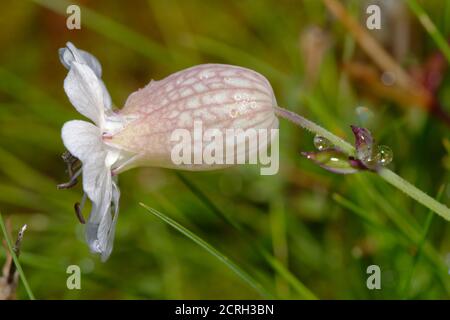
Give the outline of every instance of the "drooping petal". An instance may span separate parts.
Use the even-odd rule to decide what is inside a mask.
[[[87,161],[83,162],[83,189],[86,193],[91,201],[96,203],[100,203],[103,201],[103,197],[105,193],[110,193],[111,187],[111,175],[110,168],[105,166],[105,161],[106,153],[102,151],[101,153],[93,154]]]
[[[110,255],[113,249],[113,247],[115,232],[119,211],[119,205],[120,191],[116,183],[113,180],[112,185],[112,204],[110,208],[110,211],[102,221],[99,227],[98,234],[99,244],[102,249],[101,256],[102,261],[106,261]]]
[[[89,159],[89,161],[83,164],[83,188],[86,193],[92,202],[92,209],[86,225],[86,239],[92,252],[101,254],[103,262],[108,258],[112,250],[112,244],[115,224],[117,220],[118,208],[118,190],[116,184],[112,181],[111,169],[105,165],[105,160],[106,154],[103,154],[103,157],[99,156],[96,158]]]
[[[85,185],[85,179],[92,183],[96,184],[92,200],[92,209],[86,225],[86,239],[92,251],[96,253],[103,253],[104,247],[99,240],[99,230],[101,225],[104,229],[105,224],[110,225],[111,216],[110,212],[112,193],[112,184],[111,175],[106,168],[99,172],[94,171],[95,167],[84,168],[88,174],[83,176],[83,185]]]
[[[101,175],[105,179],[99,183],[103,192],[98,202],[93,202],[92,209],[86,227],[86,239],[92,252],[100,254],[102,261],[106,261],[112,252],[115,232],[115,228],[117,221],[119,209],[119,202],[120,192],[115,181],[112,181],[109,174],[109,177]]]
[[[68,74],[64,82],[64,89],[71,102],[78,112],[92,120],[100,127],[102,127],[104,119],[104,109],[103,88],[101,83],[92,70],[87,65],[76,62],[72,62],[72,65]]]

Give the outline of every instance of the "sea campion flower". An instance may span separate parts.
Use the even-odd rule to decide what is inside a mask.
[[[112,250],[115,226],[117,221],[120,192],[117,186],[117,180],[111,175],[111,170],[130,159],[130,155],[115,147],[104,143],[107,138],[119,130],[126,124],[126,120],[112,111],[111,104],[111,99],[101,79],[101,67],[97,59],[88,53],[78,49],[69,42],[66,48],[60,49],[60,59],[62,64],[70,70],[64,82],[64,89],[74,107],[83,115],[93,121],[95,125],[85,121],[75,120],[65,123],[62,129],[62,138],[65,146],[70,152],[74,156],[82,162],[82,168],[72,176],[73,181],[82,171],[83,177],[83,189],[85,193],[82,204],[84,204],[86,196],[92,201],[92,208],[86,228],[86,239],[92,251],[101,254],[103,260],[107,259]]]
[[[265,77],[254,71],[237,66],[214,64],[199,65],[177,72],[160,81],[152,81],[145,87],[131,94],[121,110],[113,110],[110,96],[101,78],[102,71],[100,63],[94,56],[68,43],[66,47],[60,50],[60,60],[69,71],[64,83],[65,92],[76,110],[93,122],[74,120],[65,123],[62,129],[62,140],[69,152],[62,155],[72,180],[58,186],[64,188],[74,186],[78,176],[82,174],[84,195],[81,204],[75,206],[80,221],[84,222],[81,211],[87,197],[92,201],[92,207],[86,226],[86,239],[92,252],[100,254],[104,262],[112,252],[114,234],[118,216],[120,192],[118,186],[117,175],[129,169],[140,166],[153,166],[197,171],[218,169],[232,164],[224,161],[215,164],[193,162],[188,164],[173,162],[172,151],[177,142],[172,139],[172,132],[181,129],[188,132],[196,139],[195,124],[200,120],[204,130],[212,129],[221,134],[228,129],[239,130],[258,129],[274,130],[278,128],[278,116],[320,136],[315,139],[317,151],[302,154],[327,170],[337,173],[352,173],[364,170],[376,172],[384,179],[450,221],[450,210],[413,186],[391,171],[381,168],[392,160],[392,152],[386,146],[375,146],[369,130],[352,126],[356,141],[355,147],[311,121],[293,112],[278,106],[271,86]],[[262,153],[279,138],[272,135],[265,141],[259,141],[256,148],[244,149],[248,158],[254,152]],[[195,148],[189,149],[189,156],[195,159],[201,151]],[[247,144],[245,139],[239,141],[235,148],[239,151],[239,144]],[[216,151],[227,146],[214,146]],[[75,169],[79,159],[81,167]]]
[[[68,42],[66,48],[60,49],[60,60],[69,71],[64,83],[64,89],[70,101],[79,113],[90,119],[94,123],[78,120],[66,122],[62,129],[62,141],[71,154],[65,160],[75,157],[81,161],[82,167],[71,176],[71,181],[60,187],[70,187],[82,172],[84,199],[77,211],[81,210],[87,197],[92,201],[92,208],[86,227],[86,239],[92,252],[101,254],[102,260],[106,260],[112,252],[115,226],[117,222],[120,192],[117,183],[117,174],[136,166],[153,166],[191,170],[210,170],[228,166],[226,162],[214,165],[201,163],[187,164],[175,164],[171,159],[171,152],[175,143],[170,135],[173,130],[182,128],[191,132],[195,137],[193,122],[201,119],[204,129],[212,128],[221,131],[228,129],[277,129],[278,120],[274,112],[276,101],[270,84],[263,76],[251,70],[229,65],[209,64],[197,66],[178,72],[160,81],[151,81],[146,87],[131,94],[120,111],[113,110],[110,96],[101,78],[102,69],[97,59],[89,53],[78,49]],[[259,143],[257,149],[266,149],[271,141]],[[194,158],[200,150],[195,150],[191,151]]]

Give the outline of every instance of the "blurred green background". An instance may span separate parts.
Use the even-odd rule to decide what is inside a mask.
[[[322,1],[260,1],[254,0],[234,1],[80,1],[82,30],[67,30],[66,23],[68,1],[10,1],[6,0],[0,14],[0,212],[11,222],[14,238],[21,225],[28,224],[19,259],[35,296],[41,299],[238,299],[258,299],[264,297],[215,257],[140,206],[140,202],[157,209],[189,229],[231,259],[264,287],[271,297],[286,299],[320,298],[325,299],[448,299],[450,295],[450,225],[370,172],[344,176],[328,173],[299,155],[301,150],[313,150],[312,135],[282,120],[280,134],[280,172],[274,176],[261,176],[254,165],[204,173],[190,173],[154,168],[139,168],[120,175],[121,203],[113,255],[105,264],[90,254],[83,239],[83,228],[73,213],[73,204],[82,197],[81,185],[69,190],[56,190],[56,184],[66,180],[65,166],[60,156],[64,151],[59,131],[65,121],[82,118],[71,105],[62,88],[67,72],[59,62],[57,50],[68,41],[96,56],[103,65],[103,78],[116,106],[121,107],[128,95],[149,82],[195,64],[212,62],[234,64],[253,69],[265,75],[272,84],[279,104],[303,115],[352,142],[350,123],[368,127],[378,141],[391,147],[394,152],[394,161],[389,167],[433,197],[443,185],[441,201],[449,205],[450,189],[446,186],[450,164],[449,124],[444,116],[388,96],[397,91],[384,77],[381,83],[392,90],[387,93],[355,76],[347,66],[359,66],[381,73],[339,20],[333,16]],[[355,1],[343,2],[348,13],[365,27],[366,5],[376,3],[382,7],[382,30],[371,31],[371,35],[408,73],[415,74],[432,69],[427,62],[439,55],[436,45],[403,1]],[[443,35],[450,35],[450,0],[420,2]],[[443,111],[450,112],[450,80],[444,64],[438,73],[443,82],[433,94],[441,102]],[[75,264],[82,269],[82,290],[67,290],[66,267]],[[379,264],[382,272],[382,290],[368,290],[366,267]],[[28,296],[20,282],[17,297],[25,300]],[[0,266],[5,261],[6,251],[1,249]]]

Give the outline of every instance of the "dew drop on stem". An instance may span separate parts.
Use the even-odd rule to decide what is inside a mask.
[[[321,136],[317,135],[314,138],[313,142],[316,149],[320,151],[328,149],[334,146],[333,145],[328,139],[327,139]]]
[[[382,166],[385,166],[389,164],[393,159],[393,152],[390,147],[384,145],[381,145],[377,146],[375,154],[375,159],[378,164]]]

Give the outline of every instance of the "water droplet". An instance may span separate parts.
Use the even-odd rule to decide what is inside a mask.
[[[363,106],[358,106],[355,110],[355,112],[357,116],[359,121],[363,126],[367,126],[368,123],[372,120],[374,116],[372,111],[368,108]]]
[[[316,149],[320,151],[328,149],[332,147],[333,145],[329,140],[321,136],[317,135],[314,138],[313,142]]]
[[[378,145],[376,149],[375,159],[378,164],[382,166],[385,166],[389,164],[393,159],[393,153],[389,146],[382,145]]]
[[[234,98],[235,98],[236,101],[240,101],[242,98],[240,94],[235,94]]]

